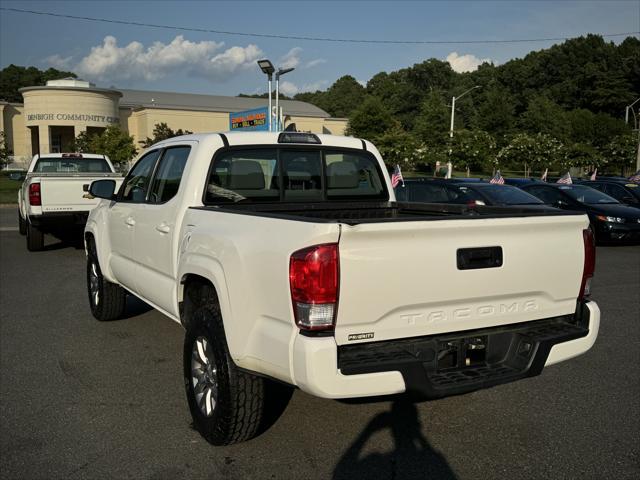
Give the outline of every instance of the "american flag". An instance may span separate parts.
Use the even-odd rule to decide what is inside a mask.
[[[396,166],[392,174],[391,181],[393,189],[394,188],[396,188],[401,181],[404,187],[404,181],[399,165],[396,165]]]
[[[542,176],[541,177],[541,181],[542,181],[546,182],[547,180],[548,168],[546,168]]]
[[[595,181],[596,179],[597,172],[597,168],[596,168],[590,177],[591,182],[592,181]]]
[[[564,175],[559,179],[558,179],[556,183],[565,184],[571,184],[573,183],[569,172],[568,172]]]
[[[640,183],[640,170],[639,169],[638,171],[627,179],[630,181],[636,183]]]
[[[494,176],[491,179],[489,183],[494,184],[498,184],[502,185],[505,183],[504,179],[501,175],[500,171],[498,170]]]

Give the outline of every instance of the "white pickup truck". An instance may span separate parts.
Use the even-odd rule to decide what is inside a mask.
[[[91,212],[85,230],[88,296],[92,313],[98,320],[111,320],[123,315],[126,294],[134,294],[185,327],[183,378],[194,425],[209,442],[218,445],[247,440],[258,433],[270,386],[276,380],[323,398],[347,398],[415,392],[431,399],[473,391],[539,374],[544,367],[585,353],[595,342],[601,317],[597,305],[588,299],[596,254],[587,216],[573,212],[481,206],[397,203],[383,161],[373,144],[356,138],[288,132],[279,133],[218,133],[181,136],[158,143],[135,164],[116,193],[114,180],[98,180],[91,185],[91,194],[105,199]]]
[[[42,250],[44,243],[44,234],[56,228],[63,228],[72,225],[84,225],[88,216],[89,211],[97,205],[98,200],[85,197],[86,191],[93,180],[109,177],[117,178],[118,183],[122,181],[122,177],[116,173],[108,157],[104,155],[72,153],[54,153],[43,155],[35,155],[30,163],[25,180],[18,193],[19,212],[18,216],[20,233],[26,236],[27,250],[34,251]]]

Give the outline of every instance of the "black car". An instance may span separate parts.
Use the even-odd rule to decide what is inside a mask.
[[[597,240],[601,242],[623,242],[640,243],[640,210],[624,205],[613,198],[599,191],[582,184],[551,184],[537,183],[519,187],[524,191],[537,197],[547,204],[564,209],[584,212],[588,215]]]
[[[431,203],[445,203],[478,205],[532,207],[544,209],[551,208],[535,197],[513,186],[493,184],[485,182],[471,182],[454,179],[447,180],[423,178],[405,180],[405,185],[400,184],[395,188],[396,200],[401,201]]]
[[[615,179],[603,178],[592,181],[584,181],[580,182],[581,185],[585,185],[600,191],[614,198],[623,204],[640,209],[640,184],[632,183],[625,179],[621,180]]]
[[[520,187],[518,186],[527,185],[533,183],[543,182],[541,180],[528,177],[530,178],[505,178],[505,184]]]

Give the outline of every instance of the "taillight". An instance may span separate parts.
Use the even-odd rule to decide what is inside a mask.
[[[302,330],[325,331],[334,329],[339,292],[339,253],[337,244],[324,244],[302,249],[291,254],[289,271],[290,287],[296,324]]]
[[[578,299],[582,300],[590,295],[591,280],[594,274],[595,268],[595,240],[591,228],[583,230],[584,252],[584,262],[582,280]]]
[[[41,206],[41,188],[40,183],[33,183],[29,185],[29,201],[30,205],[35,206]]]

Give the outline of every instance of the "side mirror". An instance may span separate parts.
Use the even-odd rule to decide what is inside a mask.
[[[113,199],[115,190],[116,182],[110,179],[103,180],[97,180],[92,182],[89,188],[89,193],[92,197],[105,199],[109,200]]]
[[[639,201],[635,198],[631,196],[626,196],[621,199],[622,204],[623,203],[628,204],[637,204]]]

